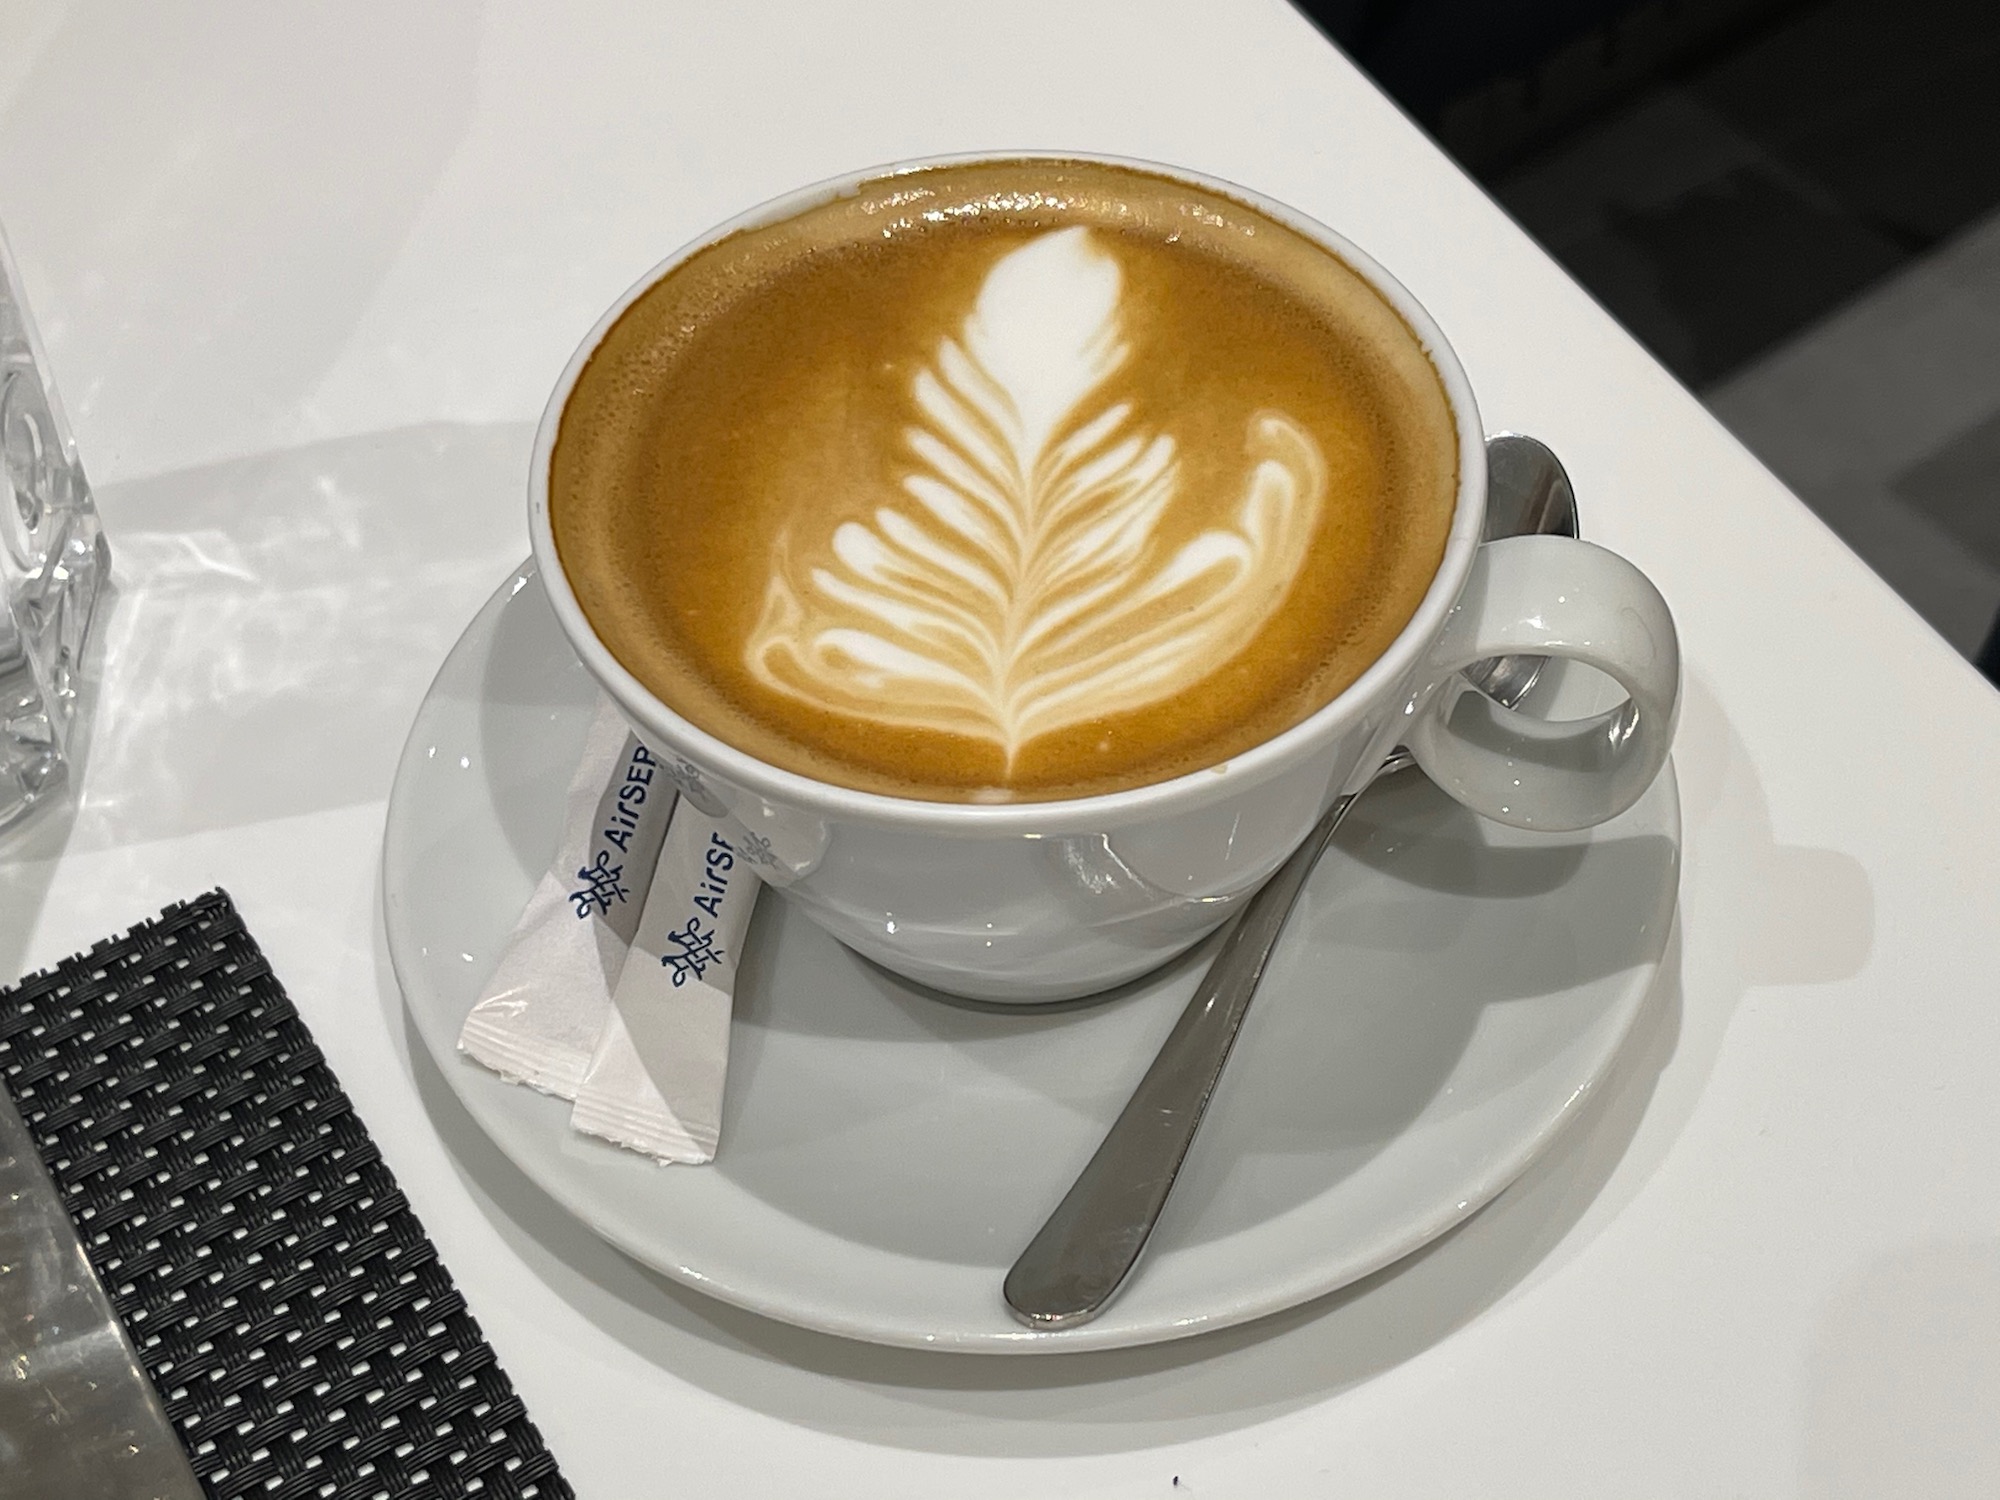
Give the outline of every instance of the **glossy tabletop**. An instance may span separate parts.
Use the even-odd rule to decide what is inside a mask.
[[[580,1496],[649,1495],[1801,1495],[1989,1493],[2000,1468],[2000,940],[2000,700],[1295,12],[1277,0],[967,4],[357,5],[0,7],[0,206],[107,522],[118,584],[80,802],[0,845],[0,980],[45,964],[211,885],[227,885],[377,1140]],[[526,548],[524,474],[534,419],[578,337],[635,276],[698,230],[782,190],[859,165],[945,151],[1027,146],[1146,156],[1241,182],[1313,213],[1375,254],[1432,310],[1466,363],[1488,428],[1535,431],[1564,456],[1591,535],[1645,567],[1677,610],[1688,671],[1676,759],[1686,824],[1680,916],[1661,980],[1612,1076],[1527,1177],[1453,1235],[1344,1293],[1261,1323],[1177,1344],[1036,1361],[886,1350],[794,1330],[712,1302],[625,1261],[528,1182],[466,1116],[413,1036],[384,953],[377,878],[387,793],[401,740],[444,653]]]

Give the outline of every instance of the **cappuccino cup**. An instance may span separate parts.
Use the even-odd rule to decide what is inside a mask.
[[[1363,786],[1397,744],[1467,808],[1515,827],[1573,831],[1614,817],[1638,799],[1665,764],[1677,714],[1680,663],[1672,615],[1644,574],[1612,552],[1568,537],[1482,540],[1487,481],[1485,440],[1465,374],[1431,317],[1379,266],[1330,228],[1248,190],[1177,169],[1101,156],[1017,155],[933,159],[850,174],[755,208],[662,261],[609,310],[571,358],[539,425],[529,485],[532,551],[564,635],[673,780],[783,896],[856,952],[922,985],[987,1001],[1036,1003],[1100,992],[1158,967],[1220,924],[1271,875],[1334,800]],[[1572,658],[1615,679],[1628,701],[1596,718],[1553,724],[1512,711],[1470,687],[1461,669],[1508,653]]]

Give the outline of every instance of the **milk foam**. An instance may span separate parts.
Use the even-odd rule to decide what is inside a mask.
[[[760,620],[744,649],[745,668],[768,688],[817,707],[889,724],[990,740],[1008,760],[1039,736],[1156,703],[1188,690],[1228,661],[1271,617],[1294,584],[1327,491],[1326,462],[1306,427],[1281,411],[1259,410],[1244,435],[1246,466],[1233,526],[1208,529],[1171,548],[1159,534],[1182,489],[1173,435],[1140,430],[1118,377],[1131,355],[1120,325],[1124,278],[1117,259],[1086,226],[1048,231],[997,258],[961,326],[912,382],[901,499],[819,537],[790,528],[778,538]]]
[[[672,711],[767,765],[855,790],[935,801],[1068,799],[1119,791],[1224,763],[1317,711],[1381,655],[1430,586],[1453,517],[1457,445],[1453,414],[1421,342],[1363,278],[1312,239],[1230,197],[1131,168],[1060,160],[996,160],[893,173],[790,215],[732,233],[678,261],[612,322],[577,377],[548,460],[549,516],[562,569],[600,640]]]

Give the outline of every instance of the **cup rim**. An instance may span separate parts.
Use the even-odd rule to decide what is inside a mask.
[[[776,803],[803,806],[824,816],[968,833],[1008,834],[1078,832],[1133,823],[1158,812],[1192,810],[1270,779],[1348,731],[1374,701],[1409,671],[1441,630],[1465,583],[1482,537],[1487,485],[1483,431],[1470,383],[1455,352],[1430,314],[1385,268],[1339,232],[1294,208],[1230,181],[1181,167],[1122,155],[1050,149],[960,152],[911,158],[837,174],[766,200],[690,239],[643,273],[598,319],[567,362],[537,426],[529,477],[531,553],[561,629],[587,670],[658,750],[673,749],[713,768],[721,779]],[[1458,483],[1444,555],[1415,611],[1388,647],[1347,687],[1306,719],[1223,762],[1138,787],[1074,798],[985,803],[925,800],[845,787],[773,765],[731,745],[677,713],[634,676],[599,639],[569,584],[556,550],[549,510],[549,465],[563,412],[585,365],[613,325],[653,284],[698,251],[742,231],[775,223],[881,180],[951,165],[1068,161],[1123,168],[1176,180],[1233,199],[1299,232],[1350,266],[1402,317],[1437,372],[1451,408],[1458,446]]]

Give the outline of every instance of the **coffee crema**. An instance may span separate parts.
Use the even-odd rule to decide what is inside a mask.
[[[1393,642],[1430,586],[1451,524],[1457,481],[1456,429],[1436,370],[1401,317],[1331,251],[1244,204],[1161,175],[1089,162],[1027,160],[939,166],[862,183],[854,193],[708,245],[663,275],[616,320],[585,365],[562,413],[549,471],[550,520],[564,573],[599,639],[654,695],[702,729],[766,762],[838,785],[928,800],[1044,800],[1124,790],[1218,764],[1290,727],[1335,697]]]

